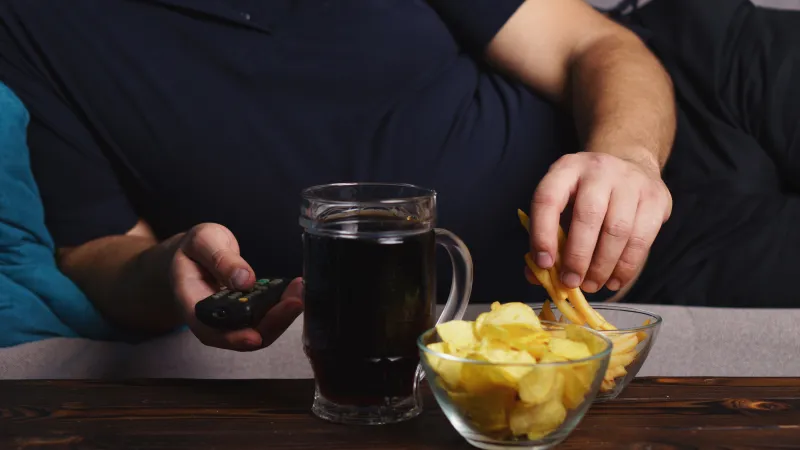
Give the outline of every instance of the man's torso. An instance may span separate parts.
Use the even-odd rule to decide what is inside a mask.
[[[200,1],[181,0],[143,1],[76,0],[72,2],[7,2],[21,25],[10,24],[11,36],[29,48],[30,64],[49,81],[90,130],[112,164],[138,214],[164,238],[202,222],[219,222],[229,227],[239,238],[243,254],[261,274],[291,275],[300,268],[300,243],[297,216],[298,193],[304,186],[335,181],[403,181],[437,188],[440,196],[440,224],[460,234],[476,254],[479,292],[489,293],[495,278],[520,279],[514,293],[525,285],[520,273],[527,240],[516,221],[514,208],[527,207],[531,193],[550,163],[569,149],[557,140],[557,121],[550,107],[520,86],[488,72],[462,50],[434,11],[422,1],[395,0],[289,1],[259,2],[252,0]],[[41,164],[33,147],[34,171]]]

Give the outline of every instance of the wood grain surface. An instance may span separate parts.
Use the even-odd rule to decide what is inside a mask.
[[[0,381],[0,450],[59,449],[178,449],[257,450],[270,449],[472,449],[451,427],[426,389],[425,412],[418,418],[397,426],[359,427],[328,424],[312,416],[309,410],[314,387],[311,380],[147,380],[123,382],[82,381]],[[750,448],[800,448],[800,378],[640,378],[615,401],[595,405],[561,449],[686,449],[709,448],[741,449]]]

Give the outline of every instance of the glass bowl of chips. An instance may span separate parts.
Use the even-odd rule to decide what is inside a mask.
[[[644,310],[617,304],[591,304],[592,309],[601,315],[607,323],[614,325],[615,330],[603,330],[599,331],[612,341],[613,347],[608,368],[601,384],[600,390],[595,401],[601,402],[616,398],[630,383],[634,379],[645,362],[658,335],[663,320],[659,315]],[[568,322],[557,309],[550,309],[549,302],[542,305],[533,306],[541,320],[549,320],[561,323]]]
[[[480,315],[476,321],[453,321],[444,323],[422,334],[418,341],[423,369],[435,398],[453,427],[473,446],[485,449],[548,449],[563,441],[579,423],[597,395],[610,359],[612,345],[609,339],[596,331],[577,325],[540,321],[531,307],[520,303],[494,304],[491,311]]]

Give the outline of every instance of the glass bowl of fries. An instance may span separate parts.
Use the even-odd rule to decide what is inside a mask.
[[[616,329],[598,331],[613,341],[613,347],[608,368],[601,384],[600,390],[595,401],[601,402],[616,398],[636,376],[639,371],[644,364],[655,341],[663,321],[659,315],[643,310],[618,304],[591,304],[592,309],[601,315],[607,323],[614,324]],[[533,307],[541,320],[549,320],[561,323],[570,323],[557,309],[551,309],[549,302]]]
[[[578,425],[596,397],[609,363],[612,346],[610,339],[591,329],[576,325],[536,321],[536,326],[526,326],[517,322],[492,321],[491,315],[500,309],[494,304],[491,312],[482,314],[475,322],[463,321],[448,322],[426,332],[418,340],[422,366],[435,398],[453,427],[473,446],[485,449],[548,449],[562,442]],[[535,314],[529,306],[523,305],[535,318]]]

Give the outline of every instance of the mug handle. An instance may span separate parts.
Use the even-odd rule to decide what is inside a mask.
[[[453,271],[452,283],[449,296],[442,313],[437,321],[437,324],[453,320],[461,320],[465,315],[471,294],[473,282],[473,264],[471,255],[467,247],[461,239],[453,233],[444,229],[435,228],[436,244],[445,248],[449,255],[451,260]]]
[[[441,314],[436,325],[453,320],[461,320],[465,315],[471,294],[473,282],[473,264],[471,255],[467,247],[461,239],[453,233],[444,229],[435,228],[436,244],[444,247],[450,256],[453,270],[453,277],[449,297]],[[422,397],[418,390],[419,383],[425,379],[425,373],[420,363],[416,371],[414,383],[415,400],[421,405]]]

